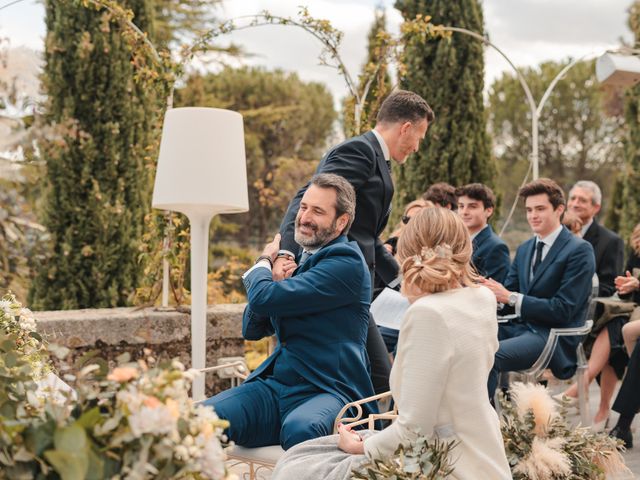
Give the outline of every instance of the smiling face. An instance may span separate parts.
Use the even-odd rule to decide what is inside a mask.
[[[428,123],[426,119],[422,119],[416,122],[409,122],[399,123],[394,126],[390,141],[387,141],[391,158],[399,164],[404,164],[409,155],[418,151],[420,143],[425,137],[428,127]]]
[[[296,218],[294,238],[298,244],[307,249],[314,249],[322,247],[340,235],[348,223],[349,216],[345,213],[336,219],[336,191],[332,188],[322,188],[312,184],[302,197]]]
[[[593,203],[593,192],[588,189],[579,187],[574,187],[569,194],[568,207],[569,211],[575,214],[581,220],[583,224],[588,224],[591,220],[600,210],[601,206]]]
[[[549,200],[549,196],[545,193],[535,195],[531,195],[525,199],[525,204],[527,220],[534,233],[543,239],[560,226],[561,216],[565,209],[564,205],[559,205],[555,210]]]
[[[465,195],[458,197],[458,213],[471,235],[483,229],[487,224],[489,218],[493,212],[493,208],[484,208],[484,203],[480,200],[476,200]]]

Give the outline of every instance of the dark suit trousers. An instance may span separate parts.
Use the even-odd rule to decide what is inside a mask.
[[[493,398],[497,387],[499,374],[503,372],[518,371],[527,369],[531,367],[537,359],[544,348],[547,339],[547,335],[534,331],[536,330],[523,323],[508,323],[499,326],[498,336],[499,342],[499,348],[495,355],[494,365],[489,375],[488,386],[489,398]]]
[[[629,361],[627,371],[613,406],[613,410],[625,416],[633,416],[640,411],[640,339],[636,344]]]
[[[380,332],[371,314],[369,314],[369,322],[366,348],[370,363],[371,369],[371,378],[375,393],[377,394],[389,391],[389,379],[391,368],[391,364],[387,348]]]
[[[204,404],[213,407],[219,417],[229,421],[230,425],[226,432],[228,438],[237,444],[249,448],[280,444],[286,450],[304,441],[332,434],[334,420],[345,403],[333,395],[321,391],[300,377],[296,384],[286,385],[270,377],[266,379],[258,378],[205,400]]]

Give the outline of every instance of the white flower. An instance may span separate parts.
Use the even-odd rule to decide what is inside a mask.
[[[4,312],[5,315],[13,315],[12,306],[12,302],[8,300],[2,299],[0,299],[0,311]]]
[[[166,406],[162,405],[154,408],[144,406],[138,411],[130,416],[128,420],[132,433],[136,438],[148,433],[155,435],[169,434],[178,426],[175,418]]]
[[[196,464],[201,474],[207,478],[214,480],[221,480],[225,478],[225,463],[226,456],[222,447],[217,437],[213,436],[206,438],[203,434],[196,436],[196,444],[200,449],[200,455],[197,457]]]
[[[30,310],[26,308],[21,308],[19,315],[19,324],[22,329],[26,331],[36,331],[36,322],[33,316],[33,314]]]

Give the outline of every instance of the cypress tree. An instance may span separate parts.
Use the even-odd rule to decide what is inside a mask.
[[[125,305],[129,296],[138,284],[141,269],[137,259],[145,212],[150,210],[152,160],[157,143],[159,105],[153,90],[135,81],[136,61],[131,45],[119,26],[107,11],[83,7],[77,2],[66,0],[47,0],[45,58],[43,85],[47,95],[45,118],[54,133],[53,138],[43,146],[43,156],[46,161],[48,190],[44,222],[51,235],[51,256],[38,273],[31,290],[31,304],[38,309],[64,309],[94,307],[109,307]],[[133,10],[135,24],[145,32],[152,32],[152,0],[130,0],[123,5]]]
[[[625,165],[624,170],[624,187],[623,194],[624,202],[623,211],[619,223],[619,232],[626,240],[634,227],[640,220],[640,84],[627,90],[625,97],[625,114],[626,138],[624,144]],[[635,44],[638,45],[640,41],[640,2],[635,1],[629,10],[629,26],[634,34]]]
[[[391,92],[391,80],[388,70],[388,65],[385,55],[384,46],[379,37],[386,34],[386,15],[384,10],[377,8],[375,12],[375,18],[368,35],[367,59],[360,74],[358,87],[361,95],[367,83],[371,81],[365,101],[362,107],[360,126],[356,128],[354,120],[354,112],[357,103],[352,95],[348,97],[343,101],[342,119],[344,134],[348,138],[371,129],[375,126],[375,120],[382,101]]]
[[[456,186],[471,182],[481,182],[494,187],[495,166],[486,129],[486,119],[483,102],[484,69],[483,44],[475,38],[456,33],[449,39],[425,40],[417,34],[407,34],[404,39],[403,62],[406,68],[400,82],[402,88],[416,92],[425,98],[435,112],[436,119],[430,127],[424,145],[396,174],[397,193],[395,197],[396,212],[401,211],[404,205],[418,197],[433,183],[443,181]],[[469,29],[480,34],[484,32],[482,10],[478,0],[397,0],[395,5],[405,20],[413,20],[419,15],[432,17],[432,23]]]

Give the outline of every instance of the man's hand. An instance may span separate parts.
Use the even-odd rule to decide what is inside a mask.
[[[640,289],[640,280],[637,278],[632,276],[630,272],[626,270],[625,276],[619,276],[615,278],[614,282],[617,290],[619,294],[625,295],[634,291]]]
[[[502,284],[490,278],[482,279],[481,283],[492,291],[495,295],[498,302],[504,304],[508,304],[509,299],[510,291],[505,288]]]
[[[275,259],[272,272],[272,277],[274,281],[280,281],[290,277],[297,266],[296,262],[288,256],[282,256]]]
[[[338,426],[339,438],[338,443],[338,447],[346,453],[355,454],[364,454],[364,449],[363,442],[359,434],[353,431],[350,426],[346,426],[340,423]]]
[[[273,263],[275,262],[277,254],[279,250],[280,245],[280,241],[281,237],[279,232],[274,237],[273,241],[267,244],[263,249],[262,256],[266,256],[270,257]]]

